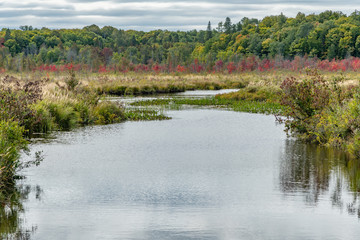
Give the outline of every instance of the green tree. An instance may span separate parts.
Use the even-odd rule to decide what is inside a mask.
[[[5,41],[4,45],[9,48],[10,53],[14,56],[15,54],[20,52],[20,47],[17,42],[13,39],[8,39],[10,40]]]
[[[224,28],[225,33],[229,34],[232,33],[233,28],[232,27],[231,19],[228,17],[227,16],[223,26]]]
[[[212,32],[211,23],[209,20],[207,27],[205,35],[205,41],[206,41],[212,38]]]
[[[5,41],[6,41],[12,38],[11,35],[11,31],[7,28],[5,32],[5,36],[4,37]]]

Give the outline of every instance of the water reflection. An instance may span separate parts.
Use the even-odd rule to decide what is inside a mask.
[[[312,206],[316,206],[323,197],[329,196],[332,206],[341,210],[345,208],[350,215],[357,215],[360,219],[360,201],[358,201],[360,189],[360,161],[356,159],[351,158],[343,152],[332,148],[326,148],[314,145],[302,143],[298,141],[290,140],[286,140],[285,149],[284,153],[281,159],[280,168],[280,189],[287,195],[303,195],[305,203]]]
[[[42,190],[40,186],[32,187],[29,185],[18,184],[18,185],[5,188],[7,189],[0,188],[1,193],[0,204],[0,239],[22,239],[26,240],[30,239],[36,231],[37,227],[33,225],[30,229],[25,226],[25,221],[24,214],[25,210],[23,206],[24,202],[29,198],[29,194],[34,191],[36,199],[40,200],[41,196]]]
[[[358,215],[359,204],[350,188],[357,189],[355,180],[351,183],[349,175],[354,176],[358,173],[357,168],[351,171],[356,164],[338,152],[301,144],[286,139],[282,126],[274,125],[274,117],[225,111],[200,110],[169,111],[172,121],[151,122],[129,122],[105,126],[95,126],[57,135],[56,141],[49,143],[37,143],[32,146],[33,151],[43,149],[46,159],[39,167],[28,169],[24,174],[28,177],[24,183],[41,186],[42,190],[33,188],[24,202],[27,224],[37,224],[36,239],[244,239],[357,239],[360,234],[358,219],[346,213]],[[42,199],[40,203],[34,198],[38,195]],[[22,232],[27,231],[23,224]]]

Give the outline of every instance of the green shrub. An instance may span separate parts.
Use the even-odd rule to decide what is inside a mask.
[[[20,150],[27,150],[27,141],[23,139],[24,127],[19,126],[17,122],[1,120],[0,123],[0,206],[0,239],[25,239],[27,235],[30,231],[23,229],[22,228],[20,214],[23,209],[22,200],[27,198],[29,191],[16,184],[17,175],[18,171],[34,164],[37,165],[42,161],[42,157],[40,153],[36,153],[36,159],[28,162],[20,162]],[[24,230],[25,234],[21,233]]]
[[[124,95],[138,95],[142,92],[140,92],[140,88],[136,86],[130,86],[128,87],[127,87],[124,93]]]
[[[327,145],[345,147],[352,155],[360,157],[360,95],[355,93],[354,98],[341,104],[337,103],[333,103],[327,108],[319,115],[319,120],[314,131],[318,142]]]
[[[68,104],[64,103],[59,103],[51,102],[49,103],[48,103],[47,107],[56,125],[59,130],[69,130],[77,126],[79,122],[80,117],[78,113],[75,111],[73,107]]]
[[[96,118],[96,119],[95,123],[100,124],[109,124],[119,122],[125,120],[124,110],[122,106],[113,102],[111,102],[106,101],[98,104],[94,109],[94,114]]]
[[[281,88],[283,91],[283,96],[281,100],[282,104],[288,107],[285,115],[289,117],[285,122],[286,130],[294,134],[303,139],[314,140],[316,136],[313,132],[315,127],[318,123],[320,114],[325,108],[329,106],[329,102],[331,97],[331,90],[323,77],[316,72],[312,72],[309,76],[301,80],[291,77],[283,81]]]
[[[18,82],[15,78],[12,78],[7,76],[0,81],[0,120],[11,121],[16,121],[21,126],[25,128],[27,134],[31,134],[32,129],[35,119],[35,115],[34,111],[31,107],[31,105],[42,99],[41,98],[42,93],[41,86],[41,81],[31,81],[23,83]]]
[[[44,102],[41,101],[33,105],[32,108],[35,112],[35,120],[32,127],[32,132],[35,133],[46,133],[54,129],[54,119],[51,115],[47,106]]]
[[[24,127],[19,126],[18,123],[1,120],[0,123],[0,183],[3,185],[0,185],[1,190],[4,184],[10,184],[10,185],[14,183],[14,177],[17,170],[20,165],[19,160],[19,153],[21,149],[25,149],[27,145],[26,141],[23,137],[24,131]]]
[[[74,112],[75,110],[78,114],[79,118],[78,120],[81,125],[86,125],[91,124],[95,122],[95,118],[92,113],[92,110],[91,112],[92,105],[87,102],[83,101],[80,101],[74,104]]]
[[[359,159],[360,157],[360,132],[358,131],[357,131],[351,140],[347,143],[346,148],[347,151],[354,157]]]
[[[111,95],[117,95],[122,96],[120,95],[125,95],[125,94],[127,87],[125,86],[117,86],[113,87],[109,87],[109,90],[108,90],[104,92],[108,92]]]
[[[73,101],[69,100],[62,100],[58,102],[52,101],[42,101],[35,104],[32,107],[35,113],[35,120],[33,124],[32,131],[36,133],[46,133],[52,130],[69,130],[79,125],[84,125],[91,124],[95,122],[95,117],[92,112],[93,104],[94,103],[90,103],[85,99]]]
[[[242,82],[229,82],[228,85],[232,88],[236,88],[240,89],[244,88],[248,86],[249,82],[245,81],[240,81]]]
[[[68,89],[69,90],[71,91],[75,89],[75,87],[79,85],[79,81],[76,77],[75,72],[73,68],[69,68],[68,76],[65,81],[66,84]]]
[[[272,87],[249,87],[238,90],[240,91],[225,94],[217,95],[216,97],[220,99],[238,100],[257,101],[264,101],[276,103],[280,102],[281,96],[282,96],[282,92],[280,88]]]
[[[281,86],[284,92],[282,103],[289,107],[285,113],[289,117],[285,122],[287,130],[295,134],[302,139],[314,141],[323,145],[340,147],[356,158],[360,158],[360,93],[358,88],[357,93],[352,89],[347,89],[338,84],[338,78],[331,82],[325,82],[321,76],[316,73],[301,81],[298,81],[294,78],[289,78],[284,81]]]
[[[147,95],[151,94],[155,94],[156,92],[155,88],[154,88],[150,86],[142,86],[140,90],[141,94]]]

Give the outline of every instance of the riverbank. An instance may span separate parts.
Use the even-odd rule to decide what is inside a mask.
[[[21,79],[11,76],[6,76],[0,79],[0,195],[0,203],[6,205],[12,197],[12,192],[16,192],[14,189],[18,171],[32,164],[38,164],[40,158],[30,162],[24,163],[20,162],[19,157],[21,151],[27,151],[27,139],[35,134],[46,134],[52,131],[67,131],[80,126],[98,124],[108,124],[126,121],[155,120],[170,119],[160,112],[155,110],[133,109],[128,109],[123,105],[116,102],[107,101],[103,96],[98,95],[95,91],[83,88],[75,73],[70,71],[68,75],[62,83],[54,82],[49,79]]]
[[[195,99],[191,98],[182,98],[160,99],[140,101],[132,103],[132,105],[145,107],[154,105],[167,106],[193,105],[222,107],[237,111],[257,113],[276,114],[278,121],[285,124],[285,129],[288,134],[296,137],[301,140],[327,146],[335,147],[343,150],[348,153],[353,157],[360,158],[360,125],[359,121],[360,113],[359,107],[360,103],[360,92],[358,83],[359,81],[358,77],[352,73],[331,74],[329,73],[325,74],[318,71],[308,69],[305,74],[299,73],[290,76],[286,76],[281,80],[268,74],[262,76],[256,75],[248,75],[242,76],[243,83],[240,91],[219,95],[214,98]]]
[[[102,73],[94,73],[83,71],[75,71],[70,69],[68,72],[49,72],[45,71],[41,72],[7,73],[0,73],[0,79],[8,75],[20,80],[21,81],[35,81],[42,79],[46,81],[45,91],[57,88],[66,88],[68,83],[77,85],[81,88],[90,91],[94,91],[100,94],[114,95],[118,96],[129,95],[145,95],[181,92],[189,90],[239,89],[249,87],[280,86],[284,79],[291,77],[302,79],[307,77],[306,70],[300,71],[288,71],[284,70],[259,72],[261,71],[227,74],[229,73],[204,73],[200,74],[178,73],[143,73],[139,72],[117,73],[108,72]],[[356,72],[351,71],[347,72],[320,72],[327,81],[336,78],[343,78],[343,85],[357,85],[360,80],[360,76]],[[73,76],[76,81],[72,83],[69,81],[69,76]]]
[[[35,133],[45,133],[58,130],[70,130],[78,126],[94,124],[108,124],[130,120],[161,120],[169,118],[157,110],[145,107],[152,105],[190,105],[213,106],[227,108],[236,111],[281,115],[288,118],[279,120],[284,122],[289,133],[304,140],[345,149],[353,155],[360,157],[360,134],[357,133],[360,125],[356,123],[358,114],[356,108],[359,98],[357,93],[359,77],[355,72],[341,73],[337,72],[321,74],[315,71],[308,70],[304,72],[255,72],[239,74],[172,74],[168,75],[160,74],[98,74],[79,72],[69,69],[68,73],[60,75],[56,73],[42,72],[29,73],[27,77],[18,74],[14,76],[1,76],[1,116],[3,132],[2,138],[8,143],[13,133],[8,131],[8,124],[15,122],[15,131],[19,131],[25,136],[30,136]],[[132,106],[141,106],[146,108],[127,108],[115,101],[107,101],[103,96],[114,95],[118,96],[129,95],[145,95],[181,92],[187,90],[202,89],[211,90],[226,88],[239,88],[238,92],[219,95],[214,98],[196,99],[160,99],[133,103]],[[4,143],[0,153],[3,159],[7,156],[8,146]],[[6,168],[7,164],[3,164],[1,168]]]
[[[244,112],[274,114],[280,122],[284,123],[288,133],[300,139],[326,146],[334,146],[349,153],[355,158],[360,158],[359,110],[360,98],[357,79],[351,74],[320,74],[316,71],[279,75],[274,73],[234,75],[220,75],[216,77],[207,75],[184,75],[180,76],[164,75],[126,75],[122,76],[98,75],[89,76],[88,81],[70,70],[67,76],[49,76],[36,80],[33,74],[29,79],[6,76],[1,79],[1,90],[0,154],[1,160],[0,173],[1,177],[0,194],[1,205],[20,211],[22,207],[20,199],[23,195],[16,185],[18,171],[33,164],[38,165],[42,159],[40,155],[34,160],[24,163],[19,161],[19,153],[27,149],[27,138],[36,133],[42,134],[53,131],[71,130],[79,126],[109,124],[124,121],[159,120],[170,119],[152,105],[170,107],[188,105],[207,106]],[[147,95],[169,92],[181,92],[187,89],[214,89],[239,87],[238,91],[218,95],[214,97],[196,98],[186,96],[182,98],[170,97],[134,102],[129,105],[124,105],[108,97],[109,91],[98,91],[106,86],[117,88],[126,88],[124,92],[118,92],[120,96],[139,95]],[[9,222],[14,218],[4,212],[2,218]]]

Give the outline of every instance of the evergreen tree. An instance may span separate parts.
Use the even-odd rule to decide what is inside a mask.
[[[229,34],[232,33],[232,26],[231,19],[228,17],[227,16],[225,22],[223,26],[225,31],[225,33]]]
[[[336,54],[336,46],[333,44],[332,43],[328,50],[328,56],[327,56],[329,60],[335,59],[337,55]]]
[[[218,24],[217,31],[219,32],[223,32],[223,22],[219,22]]]
[[[205,41],[206,41],[212,38],[212,34],[211,23],[209,20],[208,24],[205,36]]]
[[[236,31],[235,29],[236,32],[240,32],[242,30],[242,26],[241,22],[238,22],[235,26]]]
[[[11,33],[9,29],[6,29],[4,40],[5,38],[5,42],[6,41],[10,39],[11,39]]]

